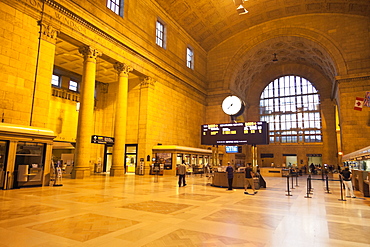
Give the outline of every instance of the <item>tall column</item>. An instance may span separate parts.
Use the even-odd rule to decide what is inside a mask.
[[[96,63],[96,58],[102,54],[100,52],[88,46],[83,46],[79,48],[79,52],[84,56],[82,80],[80,87],[80,107],[79,111],[77,133],[75,158],[74,167],[72,171],[72,178],[80,179],[90,176],[90,161],[91,139],[94,129],[94,120],[93,116],[94,112],[94,97],[95,85]]]
[[[50,25],[40,21],[38,23],[39,27],[40,25],[39,46],[36,73],[35,77],[33,94],[31,106],[30,124],[31,126],[48,128],[47,123],[49,112],[49,108],[51,93],[51,81],[53,70],[57,35],[59,31]]]
[[[123,176],[125,172],[124,164],[125,146],[126,136],[127,114],[127,108],[128,86],[128,75],[133,69],[125,64],[116,62],[114,66],[115,69],[118,73],[118,88],[116,96],[116,108],[115,117],[114,134],[114,138],[115,142],[113,148],[113,161],[110,173],[111,176]]]
[[[152,161],[147,161],[146,157],[149,155],[153,158],[152,155],[152,148],[155,144],[155,140],[153,138],[150,134],[149,129],[149,125],[151,121],[155,116],[155,111],[153,111],[150,99],[152,98],[155,92],[155,85],[156,81],[151,77],[147,77],[140,83],[140,94],[139,117],[139,124],[138,147],[138,160],[144,158],[145,162],[145,174],[149,174],[150,166]]]

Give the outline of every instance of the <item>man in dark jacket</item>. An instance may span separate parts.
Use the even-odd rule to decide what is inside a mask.
[[[229,161],[228,163],[228,167],[226,169],[228,180],[228,190],[233,190],[232,185],[233,182],[234,170]]]
[[[254,173],[252,169],[248,163],[245,170],[245,183],[244,188],[245,186],[245,190],[244,194],[250,194],[247,191],[247,189],[250,185],[253,191],[253,195],[258,193],[257,192],[255,189],[254,181],[253,176],[254,178]]]

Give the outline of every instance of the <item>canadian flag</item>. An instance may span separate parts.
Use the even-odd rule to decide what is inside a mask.
[[[364,98],[358,97],[356,97],[355,106],[354,105],[354,110],[357,110],[362,111],[362,110],[364,103]]]

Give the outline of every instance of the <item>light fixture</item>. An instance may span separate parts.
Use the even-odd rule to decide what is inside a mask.
[[[248,12],[249,11],[245,9],[243,5],[241,5],[236,9],[239,15],[247,14]]]
[[[277,62],[278,61],[277,56],[277,54],[276,53],[272,54],[274,55],[274,58],[272,60],[273,62]]]

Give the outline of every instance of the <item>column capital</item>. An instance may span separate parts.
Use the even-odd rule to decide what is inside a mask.
[[[39,21],[37,22],[40,27],[40,30],[41,38],[45,40],[50,42],[51,43],[55,44],[57,39],[57,36],[60,31],[55,28],[52,26],[45,23],[41,21]]]
[[[145,78],[144,78],[142,82],[141,81],[140,86],[141,88],[146,87],[153,86],[154,88],[156,81],[151,77],[147,77]]]
[[[96,49],[92,48],[91,46],[85,45],[80,47],[79,48],[79,53],[83,55],[85,59],[90,58],[96,59],[97,57],[102,55],[102,53]]]
[[[128,76],[129,72],[133,71],[133,68],[124,63],[117,62],[114,64],[114,68],[118,73],[119,74],[124,73],[122,74]]]

